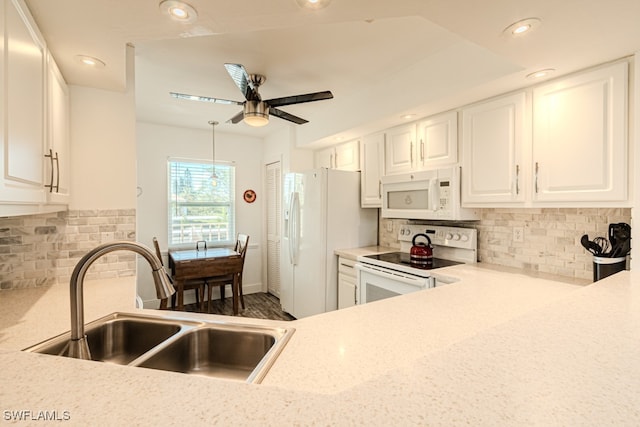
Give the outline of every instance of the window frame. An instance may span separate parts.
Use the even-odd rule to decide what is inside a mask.
[[[172,211],[175,205],[172,199],[174,182],[173,178],[173,164],[193,164],[199,167],[208,166],[211,171],[212,160],[208,160],[187,158],[172,157],[168,157],[166,165],[167,171],[167,206],[166,210],[167,218],[167,228],[166,226],[168,247],[172,249],[196,249],[196,241],[180,242],[174,242],[173,235],[173,224],[174,216]],[[236,179],[236,166],[234,162],[221,161],[217,160],[212,164],[216,167],[230,168],[229,176],[231,183],[230,183],[228,207],[228,225],[227,235],[225,240],[220,240],[200,239],[206,241],[208,247],[225,247],[232,246],[236,240],[236,222],[237,200],[235,187]],[[213,207],[216,203],[211,201]],[[217,202],[218,205],[226,203]]]

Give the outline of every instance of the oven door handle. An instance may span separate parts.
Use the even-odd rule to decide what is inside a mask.
[[[411,276],[400,273],[395,274],[378,268],[372,267],[357,263],[355,266],[356,270],[364,271],[369,273],[375,275],[416,287],[422,289],[429,288],[428,281],[431,277],[425,277]],[[424,282],[427,281],[427,284]]]

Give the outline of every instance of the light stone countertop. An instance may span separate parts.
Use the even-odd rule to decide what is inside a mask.
[[[400,250],[397,248],[393,248],[385,246],[366,246],[368,247],[348,248],[342,249],[338,249],[334,250],[334,254],[351,260],[356,261],[358,256],[363,256],[376,254],[390,252],[394,252]]]
[[[441,270],[443,275],[460,279],[455,283],[408,295],[286,323],[297,330],[261,385],[255,385],[139,368],[133,368],[13,351],[22,346],[15,318],[5,318],[6,294],[0,292],[0,365],[0,410],[5,411],[68,411],[70,422],[64,425],[207,425],[211,424],[266,425],[472,425],[476,426],[569,425],[639,425],[640,417],[640,273],[624,272],[585,287],[477,265],[456,266]],[[39,313],[29,311],[21,325],[59,321],[52,308],[50,318],[30,320]],[[62,317],[67,331],[68,311]]]

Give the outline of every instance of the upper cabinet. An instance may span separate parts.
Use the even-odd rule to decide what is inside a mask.
[[[462,150],[463,154],[462,179],[462,203],[478,203],[523,202],[524,198],[522,177],[523,162],[523,145],[525,137],[525,109],[526,97],[525,93],[518,93],[475,104],[462,110]]]
[[[0,216],[4,214],[9,215],[21,213],[24,209],[20,204],[37,204],[45,201],[43,160],[44,150],[44,123],[45,93],[44,89],[45,55],[45,45],[30,16],[25,12],[24,5],[15,1],[3,1],[2,5],[4,18],[3,23],[4,48],[0,58],[2,62],[1,73],[2,109],[4,113],[0,121],[2,133],[0,156],[0,168],[3,172],[0,176],[0,202],[10,204],[5,207],[0,207]]]
[[[356,171],[360,171],[360,156],[359,152],[360,146],[359,140],[355,140],[349,142],[343,143],[324,149],[317,151],[315,155],[315,166],[341,170]]]
[[[463,178],[462,202],[466,206],[564,206],[618,206],[628,204],[628,156],[627,129],[628,65],[626,61],[613,64],[559,79],[524,92],[502,97],[473,105],[462,110],[462,136]]]
[[[533,139],[532,164],[534,175],[533,200],[539,202],[572,201],[594,202],[607,201],[623,201],[627,199],[627,77],[628,67],[626,62],[565,78],[559,81],[535,88],[533,92]]]
[[[421,120],[417,125],[418,140],[416,157],[417,169],[430,169],[434,167],[438,167],[456,164],[458,160],[458,129],[457,112],[453,111]]]
[[[68,176],[62,177],[60,170],[68,160],[68,96],[64,82],[46,48],[45,42],[23,0],[5,0],[0,3],[0,16],[1,33],[4,39],[3,48],[0,58],[0,88],[3,115],[0,119],[0,216],[18,215],[65,209],[68,202]],[[56,188],[65,190],[66,197],[58,199],[47,195]],[[53,206],[53,202],[62,204]]]
[[[399,126],[386,131],[385,152],[384,150],[385,162],[385,174],[390,175],[412,171],[414,167],[414,161],[416,141],[416,125],[412,123],[407,125]]]
[[[69,204],[70,173],[69,102],[68,87],[51,55],[47,55],[48,110],[47,121],[47,145],[45,167],[46,191],[49,203]]]
[[[362,170],[361,179],[361,206],[364,208],[378,208],[382,206],[381,179],[384,173],[384,158],[385,134],[382,132],[362,137],[360,155],[361,157],[360,162]]]

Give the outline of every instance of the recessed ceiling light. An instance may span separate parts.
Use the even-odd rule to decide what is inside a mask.
[[[76,59],[82,64],[89,67],[98,68],[102,68],[106,66],[105,62],[97,58],[91,56],[83,55],[76,55]]]
[[[529,18],[522,20],[518,21],[510,25],[503,30],[503,34],[513,37],[517,37],[528,33],[536,27],[541,24],[541,20],[538,18]]]
[[[315,10],[322,9],[326,7],[330,4],[331,0],[296,0],[297,4],[301,7],[306,9]]]
[[[536,71],[527,75],[526,76],[527,79],[540,79],[546,77],[555,72],[555,69],[549,68],[550,69],[545,69]]]
[[[162,13],[168,16],[173,20],[185,23],[190,23],[195,22],[198,16],[196,9],[190,5],[181,1],[173,0],[164,0],[160,2],[159,7]]]

